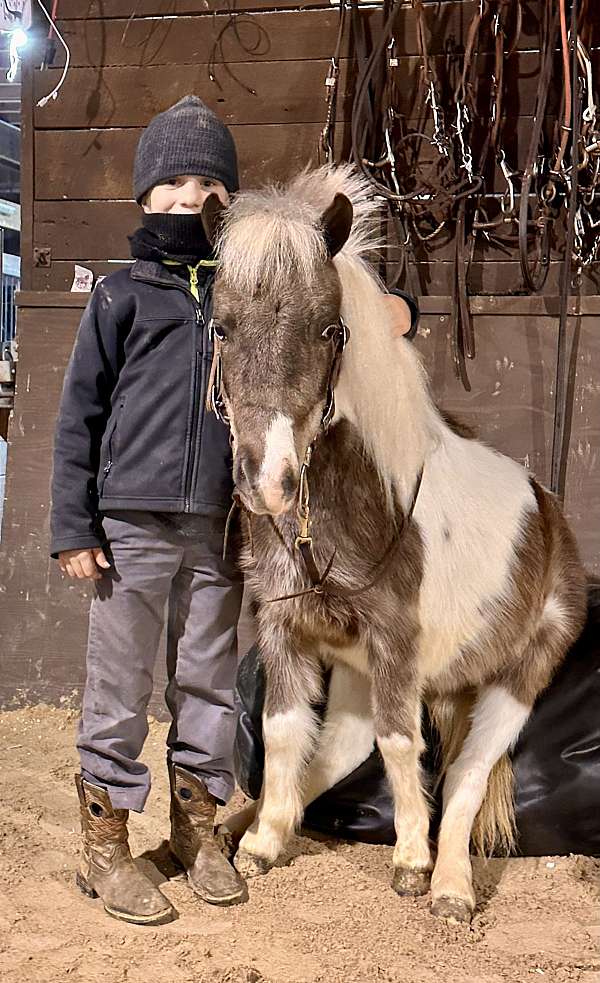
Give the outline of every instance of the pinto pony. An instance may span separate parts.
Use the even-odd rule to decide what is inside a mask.
[[[257,608],[259,644],[266,676],[264,785],[256,816],[241,839],[234,863],[245,877],[266,872],[276,861],[307,804],[355,768],[378,743],[393,792],[397,840],[393,854],[393,888],[403,896],[431,892],[434,913],[467,922],[475,907],[470,856],[471,835],[485,849],[514,845],[512,774],[506,753],[583,625],[586,588],[574,541],[554,497],[515,462],[478,441],[436,409],[420,360],[410,343],[394,337],[381,285],[363,257],[377,244],[373,229],[378,207],[350,167],[304,172],[287,186],[240,194],[222,215],[212,198],[205,208],[207,233],[216,239],[220,264],[214,291],[212,407],[230,420],[237,494],[252,520],[243,561]],[[435,862],[430,848],[428,799],[420,778],[421,715],[424,702],[438,727],[442,743],[443,809]],[[325,670],[331,670],[323,722],[316,713]]]

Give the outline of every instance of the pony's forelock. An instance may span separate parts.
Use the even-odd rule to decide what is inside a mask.
[[[246,293],[254,293],[259,285],[277,292],[293,276],[303,283],[309,285],[328,255],[320,224],[321,217],[338,192],[346,195],[353,205],[354,217],[351,233],[342,251],[345,256],[357,258],[382,246],[375,227],[381,205],[374,201],[367,183],[349,164],[336,167],[327,166],[302,172],[286,186],[272,185],[262,190],[239,193],[226,211],[223,226],[217,242],[217,253],[221,272],[230,287]]]

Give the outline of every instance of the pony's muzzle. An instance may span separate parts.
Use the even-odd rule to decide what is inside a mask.
[[[253,512],[260,514],[280,515],[290,510],[295,504],[299,480],[299,472],[296,465],[286,460],[282,461],[278,467],[272,467],[267,470],[256,463],[256,459],[251,452],[240,449],[234,460],[234,482],[244,504]]]

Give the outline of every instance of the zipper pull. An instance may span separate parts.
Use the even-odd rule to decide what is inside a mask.
[[[109,460],[103,469],[103,473],[107,476],[109,473],[112,467],[112,460]]]
[[[198,276],[197,267],[189,266],[190,280],[190,289],[196,300],[199,300],[198,283]]]
[[[197,305],[196,310],[196,320],[198,324],[200,324],[204,325],[204,319],[201,307]]]

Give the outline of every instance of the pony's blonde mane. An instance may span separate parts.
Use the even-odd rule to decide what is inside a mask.
[[[328,166],[313,170],[304,170],[286,186],[272,185],[260,190],[239,193],[226,211],[224,224],[217,245],[220,268],[229,285],[245,293],[254,293],[260,283],[278,291],[293,275],[309,285],[319,266],[328,257],[319,220],[338,192],[352,200],[354,219],[350,236],[343,249],[345,256],[357,258],[381,245],[377,237],[375,224],[380,215],[380,205],[374,201],[367,184],[349,164],[335,168]]]
[[[219,267],[228,284],[241,292],[253,294],[260,284],[279,290],[295,276],[309,287],[319,265],[328,258],[319,220],[338,192],[347,196],[353,204],[354,218],[349,238],[334,260],[342,288],[341,312],[350,330],[350,342],[344,354],[336,394],[337,413],[351,420],[358,430],[366,448],[376,463],[391,506],[395,493],[405,507],[410,501],[417,475],[431,446],[439,439],[444,425],[429,395],[427,381],[419,359],[411,344],[394,336],[390,308],[385,299],[385,289],[364,258],[382,245],[376,229],[382,213],[366,181],[349,165],[304,171],[284,187],[278,186],[240,194],[228,209],[218,245]]]

